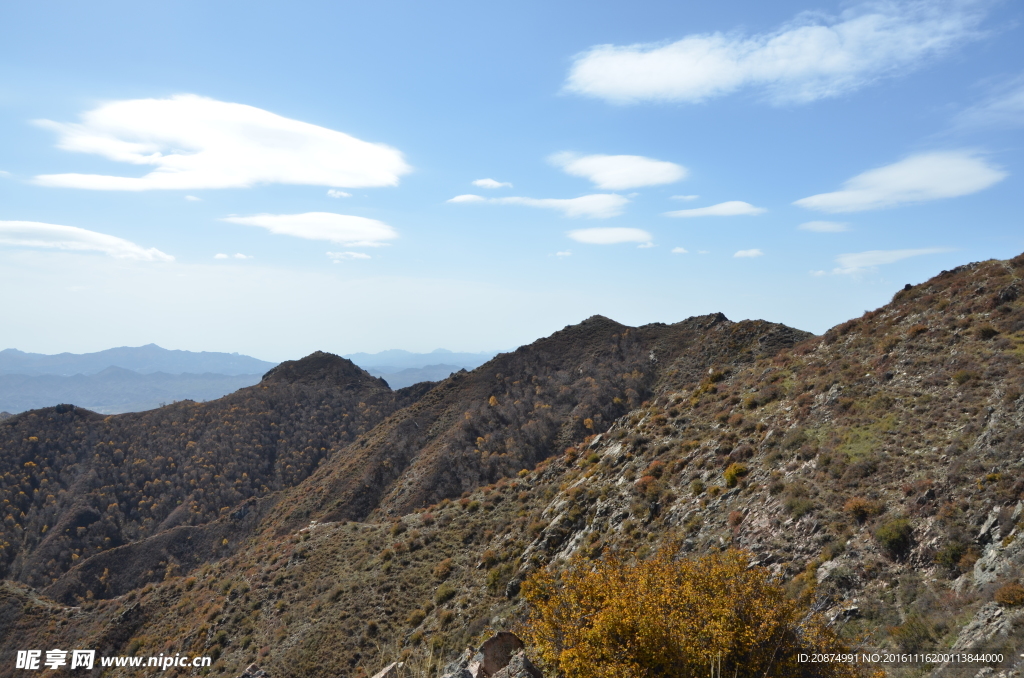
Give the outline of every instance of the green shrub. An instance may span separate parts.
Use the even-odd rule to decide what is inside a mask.
[[[728,487],[735,487],[741,478],[745,477],[749,472],[747,465],[739,462],[734,462],[728,466],[724,472],[724,478]]]
[[[814,510],[815,506],[812,500],[805,497],[795,496],[787,499],[785,503],[785,507],[795,519],[799,519]]]
[[[406,619],[406,623],[411,627],[416,627],[420,625],[426,617],[426,614],[423,610],[417,609],[409,613]]]
[[[434,599],[437,604],[442,604],[448,601],[454,597],[456,593],[456,590],[453,586],[446,582],[441,584],[437,589],[435,593]]]
[[[892,557],[896,558],[904,556],[910,549],[912,542],[912,528],[907,518],[894,518],[884,523],[875,531],[874,535],[880,546]]]

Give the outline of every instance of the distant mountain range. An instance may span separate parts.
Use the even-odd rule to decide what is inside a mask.
[[[0,411],[13,413],[65,403],[73,404],[104,414],[113,414],[153,409],[165,404],[183,400],[207,401],[215,399],[259,382],[262,376],[278,364],[235,353],[168,350],[153,343],[139,347],[122,347],[86,354],[65,353],[50,355],[8,349],[0,351]],[[414,353],[402,350],[389,350],[374,354],[358,353],[346,356],[374,377],[381,377],[395,390],[426,381],[439,381],[462,369],[473,369],[490,359],[496,353],[460,353],[439,349],[430,353]]]
[[[139,347],[120,347],[92,353],[81,354],[65,353],[51,355],[28,353],[15,349],[0,350],[0,374],[43,375],[56,375],[67,376],[96,374],[112,366],[142,374],[150,374],[160,372],[171,375],[181,374],[262,375],[278,364],[235,353],[209,352],[197,352],[164,349],[153,343]]]

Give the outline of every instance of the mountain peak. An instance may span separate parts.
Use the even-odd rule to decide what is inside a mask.
[[[331,382],[335,385],[365,385],[371,382],[383,385],[383,381],[373,377],[349,360],[334,354],[321,351],[317,351],[301,359],[284,362],[273,368],[263,376],[261,383],[302,383]]]

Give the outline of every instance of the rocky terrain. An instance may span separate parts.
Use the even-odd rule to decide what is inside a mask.
[[[143,415],[107,417],[60,407],[18,415],[0,423],[4,491],[6,580],[0,589],[0,666],[13,666],[14,651],[26,647],[92,647],[112,655],[203,654],[213,657],[212,674],[238,676],[254,663],[269,676],[370,676],[398,661],[409,675],[434,676],[495,631],[515,630],[524,616],[518,586],[531,571],[612,549],[641,558],[672,542],[685,554],[739,546],[783,580],[791,596],[810,601],[862,651],[1001,653],[1002,662],[885,664],[891,676],[1015,676],[1024,646],[1024,539],[1024,398],[1024,259],[966,265],[899,292],[891,303],[817,337],[766,321],[732,323],[719,314],[632,329],[598,316],[417,392],[393,392],[344,360],[324,353],[278,367],[261,384],[212,404],[180,404]],[[102,500],[124,487],[125,506],[157,479],[174,487],[178,477],[197,481],[154,509],[147,503],[128,521],[105,517]],[[262,471],[258,487],[174,523],[168,516],[199,505],[196,498]],[[226,449],[253,461],[233,475],[202,476],[202,450],[231,440]],[[290,475],[274,461],[273,482],[266,482],[270,450],[291,460],[308,447],[321,449]],[[276,433],[279,437],[236,436],[221,420]],[[379,399],[357,428],[337,428],[371,402]],[[155,457],[171,458],[169,444],[182,471],[151,467]],[[119,479],[131,452],[140,474]],[[120,544],[96,540],[117,525]],[[110,668],[104,675],[132,675],[131,669]],[[98,498],[81,503],[84,487]]]

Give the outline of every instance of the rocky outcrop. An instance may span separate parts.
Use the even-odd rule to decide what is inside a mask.
[[[446,667],[442,678],[543,678],[543,674],[526,656],[523,643],[516,635],[508,632],[499,632],[483,643],[477,651],[467,649],[460,658]]]

